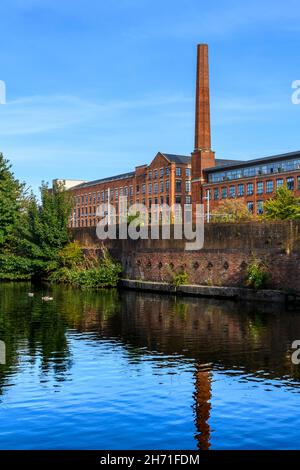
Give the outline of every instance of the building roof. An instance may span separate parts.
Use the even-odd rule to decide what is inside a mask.
[[[215,160],[216,164],[216,167],[225,166],[226,166],[238,163],[242,163],[242,161],[240,160],[224,159],[217,159]]]
[[[300,151],[295,151],[297,152],[293,152],[271,156],[248,160],[243,161],[239,160],[240,161],[234,160],[224,160],[230,163],[227,163],[216,166],[218,167],[212,167],[204,169],[205,172],[212,172],[218,170],[218,171],[223,169],[225,170],[239,168],[245,166],[252,166],[260,164],[266,164],[274,161],[287,160],[293,158],[300,158]]]
[[[172,162],[180,164],[191,164],[191,156],[162,153],[162,155],[166,157],[170,162]],[[241,162],[240,160],[224,159],[216,159],[216,166],[221,166],[228,165]]]
[[[191,162],[191,156],[180,155],[170,154],[165,153],[161,152],[161,154],[167,158],[170,162],[172,162],[180,164],[190,164]]]
[[[76,188],[76,189],[85,188],[92,186],[94,186],[101,183],[104,183],[113,181],[125,179],[129,178],[134,177],[135,173],[136,172],[127,172],[129,173],[125,173],[101,179],[90,181],[80,184],[73,188],[73,189]]]

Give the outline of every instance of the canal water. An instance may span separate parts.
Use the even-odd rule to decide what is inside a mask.
[[[0,284],[0,339],[6,343],[6,365],[0,365],[0,449],[294,449],[300,447],[300,367],[291,362],[292,342],[300,337],[300,312],[282,310],[277,306],[244,305],[228,301],[160,296],[154,294],[112,290],[93,293],[63,287],[37,288],[33,298],[27,294],[35,288],[27,284]],[[54,301],[43,302],[41,296],[50,293]]]

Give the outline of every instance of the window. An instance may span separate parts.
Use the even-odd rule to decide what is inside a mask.
[[[160,177],[161,179],[164,175],[164,168],[160,168]]]
[[[260,200],[258,201],[257,202],[257,215],[262,215],[263,213],[263,202],[264,201]]]
[[[158,176],[158,171],[156,168],[154,171],[154,178],[155,180]]]
[[[294,190],[294,179],[293,177],[289,177],[289,179],[288,177],[286,181],[287,185],[287,189],[292,190]]]
[[[152,204],[152,200],[150,197],[148,201],[148,205],[150,208]]]
[[[297,170],[300,168],[300,158],[285,160],[277,162],[266,163],[262,165],[246,166],[236,169],[229,170],[225,171],[225,170],[214,171],[209,174],[209,182],[218,182],[222,181],[238,179],[244,177],[254,177],[260,175],[264,175]]]
[[[165,172],[166,176],[168,177],[170,173],[169,167],[166,167]]]
[[[240,197],[244,196],[244,190],[245,192],[244,188],[244,184],[239,184],[238,187],[238,196]]]
[[[182,173],[181,172],[181,167],[176,167],[176,176],[179,177],[180,177]]]
[[[164,204],[164,198],[162,195],[160,198],[160,204]]]
[[[169,191],[169,180],[166,180],[166,191]]]
[[[300,190],[300,176],[298,176],[297,179],[297,189]]]
[[[175,203],[177,204],[181,204],[181,196],[176,196],[175,199]]]
[[[254,209],[254,204],[251,200],[251,202],[247,202],[247,208],[250,213],[253,213]]]
[[[218,188],[214,188],[214,200],[218,200],[219,198],[219,189]]]
[[[136,186],[136,194],[139,194],[140,189],[138,183]]]
[[[148,175],[149,179],[152,179],[152,170],[149,170],[149,174]]]
[[[130,194],[132,197],[133,193],[133,187],[131,184],[130,189]]]
[[[227,198],[227,187],[223,187],[221,191],[222,191],[222,199],[223,199]]]
[[[181,180],[176,180],[175,185],[175,192],[181,192]]]
[[[162,181],[160,181],[160,192],[163,192],[164,190],[164,182]]]
[[[185,172],[186,176],[187,177],[191,177],[191,168],[186,168]]]
[[[266,193],[272,193],[274,189],[274,184],[273,180],[268,180],[266,183]]]
[[[191,203],[191,197],[192,196],[188,195],[186,197],[186,204],[190,205]]]
[[[186,180],[185,183],[185,191],[187,192],[191,192],[191,182],[190,180]]]
[[[257,194],[259,195],[263,194],[264,190],[264,183],[262,181],[258,181],[260,182],[257,182]]]
[[[154,193],[158,193],[158,183],[154,183]]]
[[[104,202],[105,194],[103,190],[101,193],[101,198],[102,202]]]
[[[148,186],[148,190],[149,194],[152,194],[152,183],[149,183]]]
[[[124,196],[127,196],[128,194],[128,187],[124,187]]]
[[[118,188],[116,188],[115,191],[115,198],[118,199]]]
[[[146,192],[146,185],[144,182],[142,185],[142,194],[145,194]]]
[[[282,178],[276,180],[276,185],[277,189],[281,187],[282,185],[283,187],[284,181]]]
[[[123,195],[123,188],[120,188],[119,193],[120,197],[124,196]]]
[[[230,186],[229,192],[230,198],[234,198],[235,196],[235,186]]]
[[[247,195],[253,195],[254,191],[254,184],[252,183],[248,183],[247,186]]]

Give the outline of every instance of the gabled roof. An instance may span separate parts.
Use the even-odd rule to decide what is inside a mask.
[[[191,164],[191,156],[180,155],[170,154],[159,152],[166,158],[171,162],[172,162],[180,164]],[[242,160],[222,159],[216,159],[215,162],[216,162],[216,166],[223,166],[238,163],[242,162],[240,161]]]
[[[117,180],[127,179],[135,176],[135,172],[127,172],[129,173],[125,173],[117,175],[110,177],[105,178],[92,181],[89,181],[85,183],[80,184],[72,188],[73,189],[87,188],[88,187],[97,185],[97,184],[109,182]]]
[[[163,153],[164,152],[160,152],[165,158],[171,162],[172,162],[180,164],[190,164],[191,162],[191,156],[179,155]]]

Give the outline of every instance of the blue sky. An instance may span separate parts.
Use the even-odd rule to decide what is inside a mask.
[[[235,1],[169,0],[1,0],[1,17],[0,79],[7,83],[7,105],[0,105],[0,150],[11,160],[16,175],[36,189],[41,181],[59,177],[85,179],[94,179],[129,170],[135,166],[150,161],[158,151],[188,154],[193,150],[196,43],[207,42],[210,47],[212,130],[213,148],[219,158],[252,158],[300,149],[299,127],[300,107],[291,103],[291,82],[300,78],[300,6],[297,0],[278,2],[265,0],[246,2]]]

